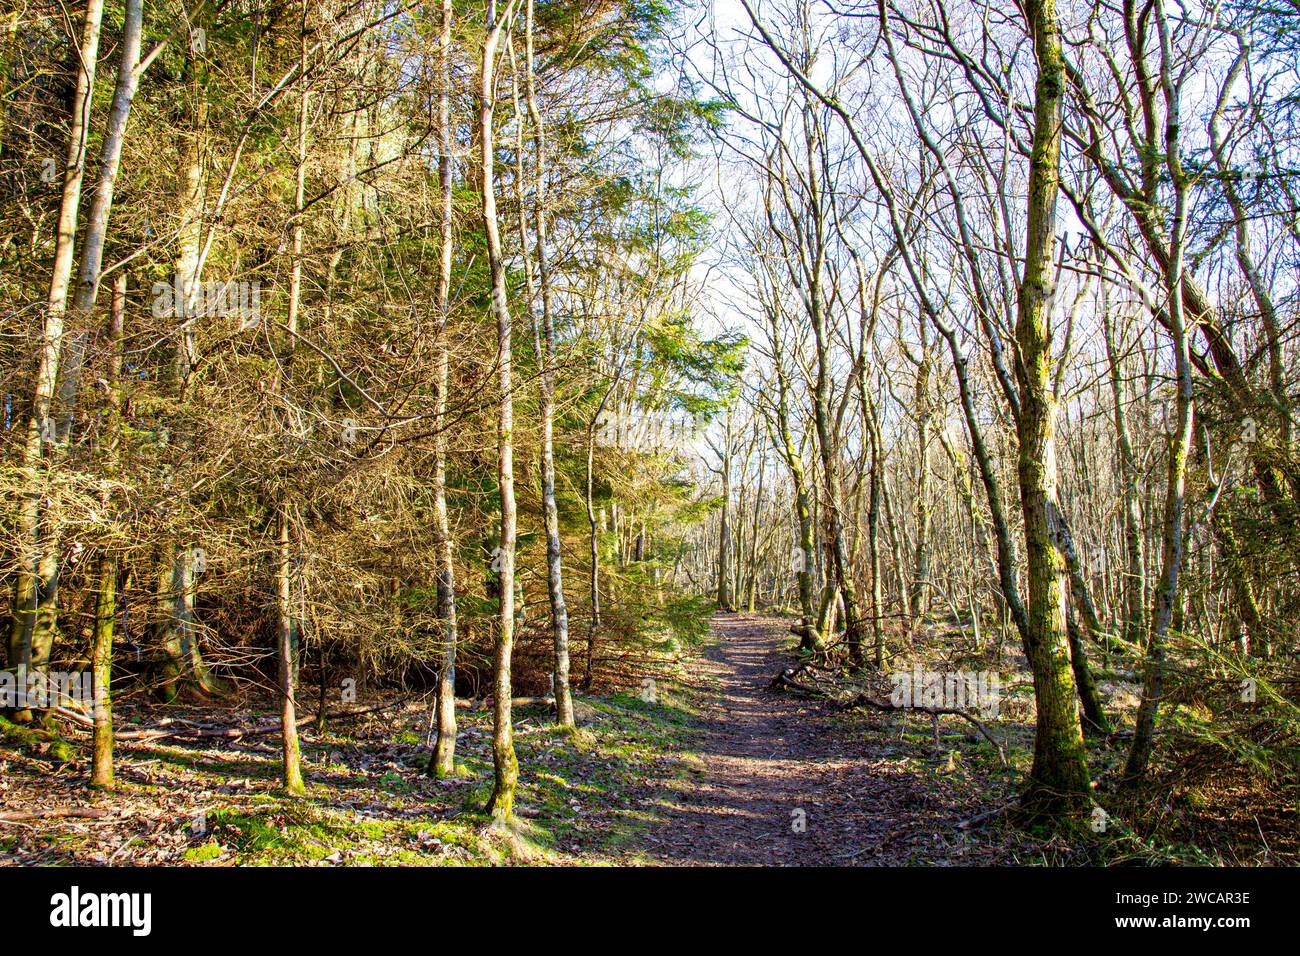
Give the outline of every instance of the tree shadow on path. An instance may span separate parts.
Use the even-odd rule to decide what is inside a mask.
[[[1005,859],[1005,851],[957,828],[958,823],[992,805],[917,763],[918,748],[899,740],[899,716],[839,715],[828,702],[805,699],[770,689],[770,679],[791,661],[783,622],[759,615],[718,614],[711,623],[718,640],[704,665],[717,682],[716,700],[702,720],[695,749],[703,764],[649,808],[653,819],[637,842],[644,859],[667,865],[972,865]]]

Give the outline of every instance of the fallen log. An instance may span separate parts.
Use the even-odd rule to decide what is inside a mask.
[[[277,721],[249,728],[231,727],[215,727],[175,718],[173,722],[182,725],[175,727],[164,725],[126,730],[115,730],[114,739],[129,741],[150,741],[176,737],[198,739],[227,739],[234,740],[279,732],[282,725]],[[393,709],[407,703],[411,699],[407,698],[363,709],[326,714],[326,721],[348,720]],[[93,718],[79,711],[61,707],[53,709],[56,715],[84,727],[93,727]],[[555,706],[554,697],[533,697],[523,696],[512,698],[512,706]],[[481,700],[457,699],[457,709],[480,709],[490,705],[491,698]],[[318,719],[316,714],[298,719],[296,726],[303,728],[314,724]]]

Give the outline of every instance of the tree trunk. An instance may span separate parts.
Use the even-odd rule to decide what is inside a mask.
[[[17,523],[18,556],[9,647],[10,666],[41,670],[47,666],[55,632],[55,590],[52,584],[57,566],[57,543],[44,542],[41,525],[40,463],[47,443],[55,441],[52,408],[64,336],[66,307],[74,260],[74,246],[79,212],[104,0],[88,0],[77,57],[77,72],[56,235],[54,259],[29,418],[21,456],[25,492]]]
[[[865,428],[871,451],[871,466],[869,476],[868,537],[869,573],[871,596],[873,660],[877,668],[882,668],[884,663],[882,616],[883,604],[879,533],[881,502],[881,446],[878,419],[874,403],[867,396],[865,384],[861,385],[861,393],[864,400]]]
[[[1143,545],[1139,476],[1127,419],[1122,373],[1123,365],[1116,338],[1113,318],[1109,307],[1108,282],[1101,285],[1104,335],[1107,353],[1114,422],[1120,454],[1119,466],[1122,484],[1123,511],[1122,522],[1125,561],[1123,595],[1125,614],[1123,638],[1129,645],[1139,648],[1145,647],[1146,566]]]
[[[917,370],[915,389],[915,402],[917,453],[917,479],[914,509],[916,528],[911,604],[918,619],[923,621],[930,608],[930,524],[931,526],[929,446],[931,415],[929,399],[930,355],[925,333],[926,326],[921,324],[922,346],[921,362]]]
[[[277,528],[277,633],[278,690],[281,701],[282,781],[286,792],[291,796],[305,795],[305,786],[301,771],[300,750],[295,706],[292,661],[292,637],[294,609],[292,593],[292,572],[291,517],[288,504],[280,504],[276,514]]]
[[[202,269],[201,243],[203,219],[203,153],[201,142],[207,109],[199,59],[191,53],[187,54],[185,69],[192,77],[190,85],[193,114],[183,151],[184,165],[177,203],[179,219],[174,262],[176,295],[175,306],[179,321],[175,367],[179,401],[182,405],[191,399],[192,375],[198,363],[196,327],[202,299],[201,281]],[[194,625],[197,579],[190,569],[193,542],[178,547],[173,558],[171,577],[164,575],[166,594],[162,604],[169,609],[160,626],[160,644],[166,656],[163,666],[168,696],[175,696],[183,687],[193,686],[205,693],[222,694],[228,689],[210,676],[194,633]],[[187,432],[184,439],[192,443],[197,438]]]
[[[735,609],[732,593],[732,570],[731,566],[732,546],[729,520],[730,512],[732,458],[733,452],[732,412],[729,408],[727,415],[721,466],[722,497],[720,514],[717,601],[720,610],[732,613]]]
[[[757,582],[759,571],[759,538],[760,510],[762,506],[767,450],[764,444],[760,449],[759,464],[759,475],[752,516],[752,531],[747,578],[746,611],[751,614],[755,613]]]
[[[1186,470],[1193,425],[1193,392],[1190,355],[1190,340],[1182,298],[1184,250],[1190,184],[1182,168],[1180,150],[1180,107],[1181,85],[1169,76],[1170,27],[1161,1],[1157,0],[1155,8],[1162,52],[1161,84],[1166,100],[1166,150],[1165,161],[1174,189],[1174,210],[1165,274],[1169,327],[1174,348],[1177,379],[1177,422],[1168,443],[1168,465],[1161,573],[1153,603],[1151,630],[1145,654],[1143,695],[1135,721],[1134,736],[1125,769],[1125,778],[1136,781],[1145,775],[1153,748],[1155,727],[1163,687],[1165,644],[1178,599],[1181,567],[1183,561]]]
[[[1105,712],[1087,657],[1086,649],[1082,640],[1077,620],[1072,616],[1067,616],[1067,635],[1069,643],[1072,670],[1078,690],[1082,724],[1084,732],[1105,736],[1111,732],[1109,720]]]
[[[563,727],[575,726],[570,683],[569,620],[563,585],[561,540],[555,486],[555,464],[553,446],[553,422],[555,410],[555,371],[556,357],[552,291],[548,247],[545,153],[546,144],[545,127],[536,99],[533,43],[534,3],[528,0],[526,12],[526,101],[533,128],[533,143],[536,166],[534,219],[536,235],[536,252],[541,299],[541,339],[539,351],[542,432],[541,439],[542,505],[547,547],[547,583],[550,602],[555,665],[554,692],[558,724]]]
[[[457,646],[457,609],[455,593],[454,546],[450,530],[446,496],[447,418],[447,398],[450,362],[448,340],[449,299],[453,252],[452,130],[450,112],[450,65],[453,16],[453,0],[442,0],[439,46],[438,130],[440,203],[439,207],[440,249],[439,271],[435,293],[437,352],[434,455],[434,528],[437,569],[437,604],[442,647],[436,706],[437,740],[428,771],[436,777],[453,773],[457,731],[455,696]]]
[[[100,559],[91,655],[94,704],[92,742],[92,786],[110,790],[114,785],[114,749],[111,684],[114,631],[116,618],[118,565],[116,556],[105,550]],[[104,455],[108,472],[116,476],[122,417],[121,373],[122,365],[121,343],[124,326],[127,280],[123,271],[115,278],[106,345],[109,351],[108,379],[110,394],[108,402],[106,436]]]
[[[599,520],[594,504],[594,454],[596,417],[588,424],[586,456],[585,487],[585,499],[589,528],[589,555],[590,565],[589,584],[590,616],[583,687],[589,690],[593,679],[594,646],[601,626],[601,612],[599,582],[600,560],[599,535],[603,521],[603,513]]]
[[[293,594],[296,575],[293,544],[296,529],[291,506],[284,498],[276,504],[277,540],[277,647],[279,690],[281,698],[282,773],[285,790],[291,797],[305,794],[305,786],[301,771],[295,700],[295,665],[298,616]],[[291,396],[292,360],[296,345],[301,297],[304,241],[303,214],[304,210],[309,92],[304,78],[298,101],[296,145],[296,170],[290,282],[286,321],[287,335],[279,378],[279,395],[285,406],[280,412],[282,433],[287,436],[294,430],[292,413],[287,406]],[[303,0],[300,19],[299,67],[302,74],[306,72],[307,27],[308,6]]]
[[[494,712],[493,733],[494,787],[487,810],[506,823],[511,822],[519,768],[513,745],[511,694],[512,682],[511,669],[514,631],[516,510],[513,470],[512,323],[507,296],[505,269],[496,210],[494,166],[495,58],[504,26],[513,13],[514,0],[508,2],[504,13],[498,21],[496,0],[488,0],[487,31],[481,54],[479,124],[481,209],[487,243],[492,285],[492,310],[497,323],[498,417],[498,481],[500,497],[500,533],[496,558],[500,583],[498,622],[494,658]]]
[[[1028,589],[1026,654],[1033,672],[1037,710],[1037,730],[1031,783],[1024,802],[1032,812],[1079,811],[1089,800],[1089,782],[1066,631],[1064,564],[1053,525],[1052,504],[1056,499],[1055,406],[1050,319],[1056,283],[1054,262],[1064,71],[1054,0],[1028,0],[1025,9],[1038,65],[1029,185],[1025,268],[1019,292],[1016,333],[1020,354],[1016,363],[1021,409],[1017,430],[1020,446],[1018,467],[1026,544]]]
[[[114,785],[113,756],[113,728],[111,690],[112,657],[116,604],[117,562],[112,555],[106,553],[100,557],[92,646],[92,673],[94,700],[93,731],[92,786],[110,790]]]

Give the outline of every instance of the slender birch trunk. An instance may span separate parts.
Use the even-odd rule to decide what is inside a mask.
[[[553,445],[556,357],[553,300],[548,244],[546,170],[545,165],[546,134],[544,122],[537,103],[534,63],[534,1],[526,0],[526,103],[532,126],[536,171],[534,181],[534,224],[536,236],[536,259],[541,298],[540,386],[541,398],[541,463],[543,518],[547,544],[547,580],[551,611],[555,664],[554,692],[558,724],[563,727],[575,726],[570,680],[569,620],[563,585],[561,540],[555,486],[555,463]]]
[[[600,576],[600,557],[599,536],[602,521],[598,517],[594,503],[594,455],[596,423],[600,410],[588,425],[586,447],[585,502],[589,528],[589,590],[590,612],[583,688],[590,688],[593,676],[594,646],[601,627]],[[601,410],[605,407],[602,401]]]
[[[442,643],[436,706],[437,740],[428,771],[436,777],[453,774],[457,732],[455,697],[457,648],[457,608],[455,591],[454,546],[450,530],[446,493],[447,469],[447,417],[450,356],[448,338],[449,299],[453,256],[453,134],[450,111],[451,50],[454,9],[452,0],[442,0],[439,43],[438,92],[439,204],[440,249],[439,268],[435,293],[436,380],[434,456],[434,528],[437,569],[437,604]]]
[[[486,236],[492,284],[492,309],[497,323],[498,423],[498,481],[500,496],[500,534],[496,558],[500,583],[498,622],[494,659],[494,715],[493,734],[494,786],[488,807],[490,813],[507,823],[512,819],[514,798],[518,777],[518,764],[513,745],[511,664],[514,632],[516,512],[513,465],[512,320],[508,304],[504,261],[496,209],[494,165],[495,129],[495,61],[502,34],[514,11],[514,0],[509,0],[499,20],[496,0],[489,0],[486,17],[487,32],[481,53],[479,122],[482,219]]]

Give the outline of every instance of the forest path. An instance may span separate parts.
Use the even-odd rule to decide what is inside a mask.
[[[968,803],[907,759],[912,750],[871,717],[846,718],[826,704],[769,689],[771,678],[789,662],[788,637],[783,621],[753,614],[716,614],[711,623],[717,642],[701,666],[717,683],[695,747],[700,764],[659,803],[655,821],[637,841],[644,860],[669,865],[894,865],[909,863],[977,863],[980,855],[954,824],[972,812]]]

